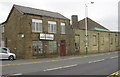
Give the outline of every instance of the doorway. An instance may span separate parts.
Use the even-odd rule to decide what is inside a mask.
[[[66,44],[65,40],[61,40],[60,43],[60,56],[66,56]]]

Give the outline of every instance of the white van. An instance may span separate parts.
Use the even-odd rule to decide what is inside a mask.
[[[10,53],[10,50],[7,48],[0,48],[0,59],[4,59],[15,60],[16,59],[16,55],[14,53]]]

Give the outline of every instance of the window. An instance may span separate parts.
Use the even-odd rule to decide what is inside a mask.
[[[40,41],[33,41],[33,54],[42,54],[43,53],[43,49],[42,42]]]
[[[3,33],[4,31],[4,25],[0,25],[0,33]]]
[[[48,32],[51,33],[56,33],[56,22],[52,21],[48,21]]]
[[[97,39],[96,35],[93,35],[93,46],[97,46]]]
[[[57,45],[56,41],[49,41],[49,48],[48,49],[49,53],[56,53],[57,51]]]
[[[42,32],[42,20],[34,19],[32,19],[32,32]]]
[[[102,35],[101,40],[101,44],[104,45],[104,37]]]
[[[110,43],[112,46],[113,42],[113,38],[111,37]]]
[[[75,36],[75,51],[79,51],[80,47],[80,36]]]
[[[61,23],[61,34],[65,34],[65,23]]]
[[[118,37],[117,33],[115,36],[115,40],[116,46],[119,46]]]

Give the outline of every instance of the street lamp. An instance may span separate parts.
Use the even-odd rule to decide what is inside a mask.
[[[87,20],[88,14],[88,4],[94,4],[94,2],[89,2],[91,3],[86,3],[85,6],[85,39],[86,37],[85,42],[85,46],[86,54],[87,56],[88,48],[88,31],[87,33],[88,29],[88,24]]]

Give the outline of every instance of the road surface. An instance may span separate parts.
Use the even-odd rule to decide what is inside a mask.
[[[5,76],[9,76],[26,75],[108,75],[117,71],[118,71],[118,52],[120,51],[117,51],[115,52],[104,53],[94,54],[85,55],[73,56],[60,57],[54,58],[39,59],[25,60],[20,60],[10,61],[6,60],[2,61],[2,64],[0,66],[2,69],[2,75]]]

